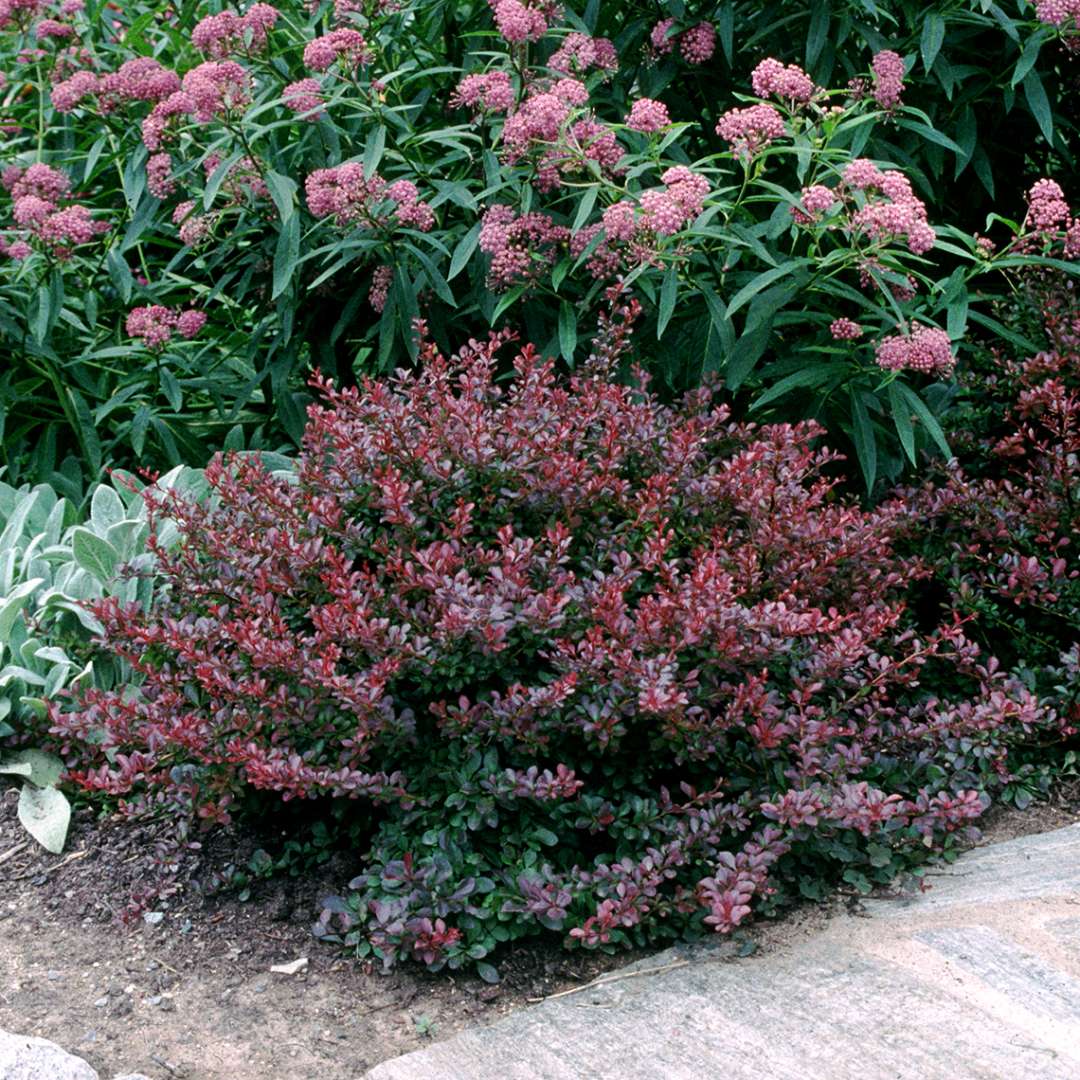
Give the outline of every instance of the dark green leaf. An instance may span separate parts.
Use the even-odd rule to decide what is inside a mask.
[[[266,171],[264,179],[279,213],[280,219],[284,222],[296,212],[295,199],[297,188],[297,182],[291,178],[273,171]]]
[[[808,69],[813,69],[820,55],[827,38],[831,17],[831,6],[828,0],[819,0],[811,5],[811,15],[808,29],[805,60]]]
[[[893,384],[898,387],[899,393],[903,396],[918,419],[925,427],[928,433],[947,459],[952,458],[952,452],[938,421],[933,415],[924,401],[914,390],[902,383],[898,382]]]
[[[872,493],[876,479],[877,463],[877,444],[874,428],[859,390],[852,386],[850,396],[852,411],[852,435],[860,466],[864,476],[868,494]]]
[[[674,310],[678,292],[678,270],[674,264],[669,266],[664,276],[661,289],[657,320],[657,339],[661,338],[669,322]]]
[[[738,390],[767,348],[771,337],[773,321],[770,316],[745,332],[737,341],[731,350],[725,373],[727,387],[733,392]]]
[[[889,383],[888,392],[890,406],[895,426],[903,448],[912,465],[916,464],[914,433],[912,422],[910,405],[904,400],[897,387],[897,382]]]
[[[375,173],[382,158],[385,147],[386,137],[386,127],[381,124],[370,133],[366,142],[363,163],[364,176],[370,177]]]
[[[1014,69],[1010,83],[1013,88],[1019,85],[1033,68],[1038,58],[1043,44],[1046,39],[1044,34],[1040,31],[1031,35],[1026,42]]]
[[[750,407],[750,411],[757,410],[772,401],[795,389],[819,386],[831,380],[838,380],[850,369],[849,365],[841,362],[827,363],[819,363],[815,362],[782,378],[757,398]]]
[[[275,299],[282,294],[289,285],[296,267],[299,255],[301,222],[300,215],[294,213],[283,221],[276,244],[273,268],[273,287],[271,299]]]
[[[478,222],[458,241],[453,253],[447,278],[448,281],[453,280],[467,264],[477,246],[482,223]]]
[[[1043,135],[1049,144],[1053,144],[1054,125],[1051,107],[1040,77],[1037,71],[1031,69],[1022,81],[1025,98],[1032,114],[1035,118]]]
[[[924,66],[928,73],[931,69],[944,41],[946,28],[945,19],[937,12],[930,12],[924,20],[921,37],[921,50]]]
[[[560,351],[565,361],[572,366],[577,342],[577,323],[575,307],[568,301],[562,300],[560,306],[558,324]]]
[[[780,265],[756,275],[752,280],[735,294],[727,305],[727,314],[730,319],[742,306],[764,289],[779,279],[800,271],[811,262],[806,258],[786,260]]]

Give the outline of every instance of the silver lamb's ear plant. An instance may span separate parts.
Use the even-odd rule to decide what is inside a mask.
[[[93,489],[87,519],[80,524],[75,507],[46,485],[16,489],[0,481],[0,741],[16,745],[27,742],[46,716],[48,700],[87,683],[109,686],[123,676],[114,659],[93,657],[92,639],[104,630],[87,605],[106,596],[148,607],[153,589],[153,556],[146,549],[149,532],[145,503],[138,492],[139,483],[128,474],[116,473],[116,487],[104,483]],[[57,785],[64,765],[56,755],[21,747],[13,751],[0,750],[0,774],[23,778],[18,814],[25,829],[50,852],[63,850],[72,809]],[[201,471],[180,466],[157,481],[158,486],[191,488],[202,482]],[[159,522],[158,539],[167,545],[176,533],[171,521]]]

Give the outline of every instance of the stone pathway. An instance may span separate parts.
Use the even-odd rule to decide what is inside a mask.
[[[933,888],[909,899],[865,902],[862,915],[834,919],[823,932],[783,953],[734,961],[715,948],[672,950],[608,977],[607,983],[522,1010],[489,1027],[481,1027],[382,1064],[367,1074],[368,1080],[698,1080],[1013,1080],[1077,1080],[1080,1076],[1080,824],[979,849],[928,878]],[[655,969],[658,973],[624,977],[626,972]]]

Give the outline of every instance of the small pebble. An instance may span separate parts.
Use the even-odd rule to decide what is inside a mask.
[[[93,1004],[95,1008],[104,1008],[108,1005],[109,1001],[108,996],[104,996],[96,1000],[95,1000]]]
[[[48,971],[46,976],[49,981],[57,981],[61,979],[61,972],[54,970]]]

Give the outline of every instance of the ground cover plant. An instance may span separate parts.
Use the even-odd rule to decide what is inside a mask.
[[[650,392],[640,369],[631,383],[613,379],[639,307],[615,293],[589,361],[565,386],[532,346],[517,348],[510,381],[498,381],[496,355],[509,335],[467,345],[450,361],[421,336],[422,372],[343,391],[321,383],[294,477],[272,477],[252,460],[215,461],[206,469],[216,503],[149,493],[152,510],[178,522],[180,546],[156,553],[167,587],[149,613],[108,600],[96,606],[109,646],[145,679],[139,690],[87,690],[75,711],[52,710],[53,735],[62,741],[74,784],[121,799],[125,809],[213,827],[291,799],[319,800],[366,824],[363,866],[346,896],[328,903],[318,930],[392,963],[405,957],[452,967],[486,958],[501,941],[545,930],[590,947],[733,929],[751,912],[799,892],[815,896],[830,873],[863,890],[890,879],[983,813],[989,794],[1009,780],[1009,745],[1067,734],[1067,719],[973,644],[956,618],[920,634],[905,621],[904,591],[926,571],[892,550],[904,503],[867,511],[837,496],[817,424],[737,424],[708,388],[671,407]]]
[[[411,321],[423,314],[444,350],[493,323],[514,325],[569,367],[584,357],[577,326],[591,326],[612,278],[623,277],[644,305],[648,328],[638,352],[663,386],[679,391],[715,371],[776,419],[816,418],[857,455],[868,490],[944,440],[935,416],[948,404],[948,378],[969,330],[1003,332],[974,290],[1001,289],[1020,263],[1078,246],[1064,221],[1056,250],[1018,249],[1028,189],[1049,170],[1071,167],[1076,14],[1068,4],[744,4],[599,4],[383,2],[132,5],[12,0],[0,18],[5,143],[0,340],[17,358],[0,383],[6,465],[13,476],[79,488],[106,464],[202,464],[210,448],[272,447],[300,437],[312,364],[342,379],[417,361]]]
[[[149,532],[146,509],[134,477],[119,477],[117,487],[101,483],[91,493],[89,513],[81,521],[75,506],[45,484],[16,489],[0,481],[0,747],[7,741],[17,748],[0,754],[0,774],[24,778],[18,815],[29,832],[50,851],[62,850],[70,817],[69,802],[56,786],[64,766],[59,758],[34,746],[32,733],[40,730],[50,700],[85,683],[111,687],[126,671],[116,658],[96,648],[92,639],[104,630],[86,604],[107,595],[147,607],[153,589],[152,556],[146,549]],[[164,488],[179,482],[190,488],[190,470],[180,467],[157,482]],[[176,527],[164,522],[157,540],[167,546]]]

